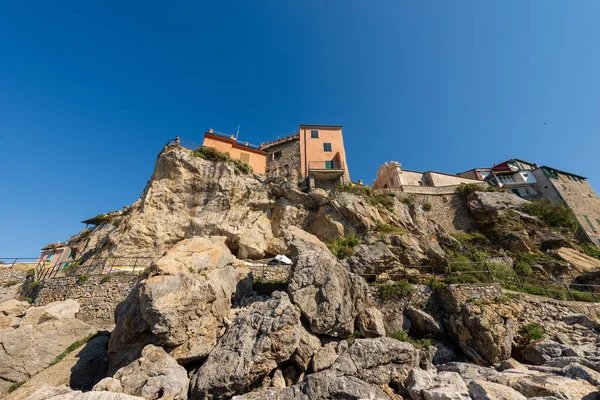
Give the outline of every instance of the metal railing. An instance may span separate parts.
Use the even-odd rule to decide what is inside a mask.
[[[105,257],[95,257],[84,260],[74,260],[57,263],[51,266],[44,265],[44,263],[39,263],[35,270],[36,280],[41,281],[52,278],[73,276],[90,275],[104,275],[116,273],[125,274],[136,275],[144,271],[155,259],[151,257],[122,257],[109,256]]]
[[[31,265],[32,268],[36,268],[41,261],[40,257],[32,258],[16,257],[12,257],[4,258],[0,257],[0,267],[14,268],[16,264],[17,265]]]
[[[345,170],[345,167],[343,162],[335,161],[337,160],[333,160],[331,161],[309,161],[308,166],[309,170]]]

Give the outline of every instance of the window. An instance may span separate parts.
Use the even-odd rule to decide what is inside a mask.
[[[324,152],[330,152],[332,151],[332,147],[331,143],[323,143],[323,146]]]
[[[332,160],[330,161],[325,161],[325,169],[334,169],[334,161]]]
[[[515,181],[514,177],[511,175],[497,175],[497,179],[499,183],[505,183],[503,184],[510,183],[514,183]]]
[[[569,175],[567,175],[567,178],[570,180],[576,180],[573,178]]]
[[[519,189],[512,189],[512,192],[516,195],[520,197],[521,197],[521,195],[519,191],[517,190]]]
[[[583,215],[583,217],[586,221],[590,227],[593,232],[596,232],[596,228],[594,227],[592,223],[589,219],[587,215]]]
[[[240,159],[242,162],[249,163],[250,154],[249,153],[245,153],[241,152],[240,155]]]
[[[311,130],[311,138],[319,138],[319,131],[317,130]]]
[[[275,151],[277,152],[273,153],[273,160],[275,160],[280,159],[282,155],[282,151]]]
[[[55,254],[53,253],[49,255],[48,256],[46,259],[46,261],[52,261],[53,258]]]

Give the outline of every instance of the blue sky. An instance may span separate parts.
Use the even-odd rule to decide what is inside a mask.
[[[207,128],[233,133],[241,125],[240,139],[258,143],[294,132],[300,123],[343,125],[351,178],[372,182],[379,165],[388,160],[400,161],[405,169],[457,172],[517,157],[586,176],[594,188],[600,191],[600,174],[596,163],[600,150],[600,51],[600,4],[596,1],[389,1],[301,1],[180,2],[168,8],[164,2],[3,2],[0,14],[0,257],[36,256],[44,244],[67,239],[83,227],[80,220],[128,205],[137,199],[151,174],[158,151],[174,135],[198,142]]]

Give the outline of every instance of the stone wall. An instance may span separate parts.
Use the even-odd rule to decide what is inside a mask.
[[[291,276],[291,266],[286,265],[268,266],[264,266],[254,265],[249,267],[255,280],[268,281],[286,282],[290,280]]]
[[[295,178],[296,183],[300,174],[300,146],[299,139],[288,142],[285,142],[279,145],[272,145],[265,149],[268,153],[267,160],[266,175],[270,177],[286,177],[291,179]],[[279,158],[275,158],[275,153],[280,154],[277,152],[281,152]]]
[[[26,271],[15,270],[6,268],[0,268],[0,286],[7,285],[13,283],[23,283],[25,280],[27,274]]]
[[[81,305],[80,311],[77,315],[78,318],[99,328],[106,329],[112,328],[115,308],[127,296],[140,278],[134,275],[115,275],[107,276],[98,275],[90,276],[84,283],[76,277],[66,277],[50,279],[43,281],[34,289],[29,294],[35,306],[42,306],[55,301],[61,301],[71,298],[79,301]]]

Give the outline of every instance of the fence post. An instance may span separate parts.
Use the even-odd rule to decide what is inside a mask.
[[[135,274],[135,269],[136,269],[139,257],[136,257],[134,263],[132,271],[132,274]],[[109,272],[110,274],[110,272],[114,266],[115,265],[112,265],[110,270]]]
[[[573,295],[570,290],[570,288],[566,283],[566,282],[562,281],[564,282],[562,282],[565,287],[566,288],[568,293],[571,298],[571,300],[575,300],[574,296]]]
[[[18,258],[15,258],[15,259],[12,264],[11,267],[12,270],[14,267],[14,266],[18,260]]]
[[[495,283],[492,275],[488,265],[487,262],[484,262],[484,268],[487,273],[489,279],[491,284]]]
[[[453,279],[452,272],[451,263],[448,263],[447,269],[447,273],[451,284],[453,284]]]
[[[546,285],[545,281],[541,280],[542,284],[543,287],[546,293],[547,297],[551,298],[550,297],[552,296],[550,296],[548,291]]]
[[[599,302],[598,301],[595,296],[593,288],[592,287],[590,291],[590,286],[588,285],[586,285],[588,290],[589,290],[595,303]]]

